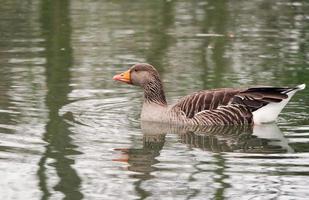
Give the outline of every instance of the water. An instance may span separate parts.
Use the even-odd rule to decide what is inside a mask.
[[[309,195],[309,89],[297,93],[279,117],[278,123],[251,128],[246,127],[193,129],[141,123],[139,117],[142,102],[140,89],[111,81],[112,76],[137,62],[149,62],[157,67],[162,77],[169,102],[173,102],[182,96],[197,90],[221,87],[238,87],[250,85],[294,85],[302,83],[309,85],[309,5],[308,1],[268,0],[246,1],[122,1],[45,0],[19,1],[2,0],[0,10],[0,199],[225,199],[306,199]]]

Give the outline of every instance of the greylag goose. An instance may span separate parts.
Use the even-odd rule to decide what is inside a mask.
[[[139,63],[134,65],[128,70],[113,77],[114,80],[141,87],[144,91],[144,100],[141,115],[141,121],[148,121],[159,122],[183,125],[229,125],[240,124],[238,125],[268,123],[276,120],[280,112],[296,92],[305,88],[305,83],[294,87],[271,87],[267,86],[257,87],[252,87],[243,89],[231,88],[223,88],[199,91],[181,98],[175,105],[168,106],[160,77],[158,72],[152,65],[145,63]]]

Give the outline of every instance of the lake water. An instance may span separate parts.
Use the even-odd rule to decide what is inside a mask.
[[[138,62],[147,62],[156,66],[162,77],[169,102],[174,102],[180,97],[197,90],[224,87],[242,87],[258,85],[293,86],[302,83],[309,85],[309,2],[282,0],[275,1],[261,0],[252,1],[162,0],[155,1],[63,0],[37,1],[0,0],[0,195],[0,199],[165,199],[309,199],[309,88],[297,93],[279,117],[277,124],[249,127],[205,127],[201,129],[180,128],[151,123],[141,123],[139,117],[142,100],[142,92],[139,88],[114,82],[111,77]]]

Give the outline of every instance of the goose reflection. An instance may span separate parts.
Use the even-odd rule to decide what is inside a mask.
[[[161,135],[161,138],[168,133],[177,134],[181,143],[187,144],[190,148],[197,148],[208,151],[217,152],[232,152],[255,153],[290,153],[294,151],[289,145],[287,140],[276,124],[267,124],[251,126],[210,126],[206,127],[196,126],[181,126],[161,124],[147,122],[143,122],[141,127],[143,133],[144,141],[151,141]]]
[[[141,186],[144,181],[155,177],[150,173],[158,169],[153,165],[160,162],[155,158],[160,155],[160,151],[161,151],[165,143],[165,139],[166,131],[165,129],[160,129],[156,130],[154,129],[149,133],[144,132],[143,143],[143,148],[128,148],[116,149],[114,150],[122,152],[122,157],[118,158],[112,160],[115,161],[125,162],[129,164],[127,170],[139,173],[131,175],[129,176],[138,180],[134,184],[134,188],[141,198],[139,199],[144,199],[152,195],[151,192],[146,190]]]
[[[142,122],[141,127],[143,134],[143,147],[139,149],[120,149],[126,155],[126,159],[134,170],[135,171],[144,171],[140,166],[136,166],[135,164],[147,161],[149,165],[156,163],[154,159],[158,156],[160,151],[164,146],[166,134],[177,134],[180,142],[191,148],[198,148],[206,151],[219,152],[232,152],[255,153],[292,153],[294,151],[289,145],[287,140],[279,128],[276,124],[267,124],[252,126],[211,126],[207,127],[193,126],[180,126],[157,123],[149,122]]]
[[[160,155],[160,151],[161,151],[164,145],[165,141],[165,137],[166,133],[158,132],[153,132],[150,134],[144,135],[143,140],[143,147],[141,148],[129,148],[116,149],[114,150],[122,152],[121,158],[112,159],[115,161],[126,162],[129,164],[128,170],[136,172],[142,172],[142,174],[136,174],[132,176],[137,177],[143,179],[148,179],[152,177],[150,173],[156,169],[152,166],[160,161],[155,158]]]
[[[117,149],[117,150],[122,152],[122,157],[113,160],[126,162],[130,165],[127,170],[144,173],[137,176],[142,176],[147,179],[151,177],[150,173],[155,170],[154,164],[158,163],[157,157],[159,156],[165,142],[165,138],[166,134],[177,134],[180,142],[191,148],[198,148],[206,151],[219,152],[231,152],[254,153],[266,154],[283,153],[292,153],[294,151],[289,145],[287,140],[276,124],[268,124],[252,126],[212,126],[208,127],[190,126],[180,126],[157,123],[149,122],[142,122],[141,127],[143,134],[143,147],[139,148]]]
[[[129,176],[138,180],[134,183],[135,189],[142,199],[151,196],[151,191],[147,191],[141,186],[144,181],[155,178],[153,172],[158,170],[155,164],[159,162],[158,157],[165,144],[167,134],[176,134],[180,142],[187,145],[190,148],[196,148],[217,153],[222,152],[239,152],[249,154],[265,154],[288,153],[294,152],[293,150],[289,145],[287,140],[276,124],[269,124],[254,126],[221,126],[201,127],[179,126],[148,122],[142,122],[141,127],[143,134],[143,146],[140,148],[115,149],[122,152],[122,156],[113,160],[116,161],[120,161],[128,163],[128,171],[138,172]],[[224,186],[220,189],[219,187],[218,192],[226,187],[223,178],[227,178],[224,173],[225,165],[225,160],[221,154],[214,154],[214,156],[218,161],[218,165],[221,169],[216,172],[219,178],[215,181]]]
[[[181,142],[188,145],[189,147],[200,148],[200,149],[215,152],[232,152],[255,153],[261,153],[265,154],[274,153],[289,153],[294,151],[288,144],[288,142],[278,127],[274,124],[264,124],[266,125],[250,126],[224,126],[202,127],[191,127],[187,128],[181,127],[173,127],[172,132],[178,134]]]

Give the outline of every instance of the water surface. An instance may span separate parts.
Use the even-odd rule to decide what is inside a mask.
[[[309,85],[309,5],[308,1],[268,0],[246,1],[163,1],[107,1],[88,0],[18,1],[2,0],[0,8],[0,119],[0,199],[225,199],[306,199],[309,194],[309,89],[296,94],[279,117],[277,124],[249,127],[216,127],[196,128],[165,126],[151,123],[141,123],[139,117],[142,100],[142,91],[138,88],[112,81],[112,75],[125,70],[135,62],[147,62],[156,66],[162,77],[169,102],[174,102],[180,97],[197,90],[221,87],[240,87],[254,85],[292,86],[302,83]]]

